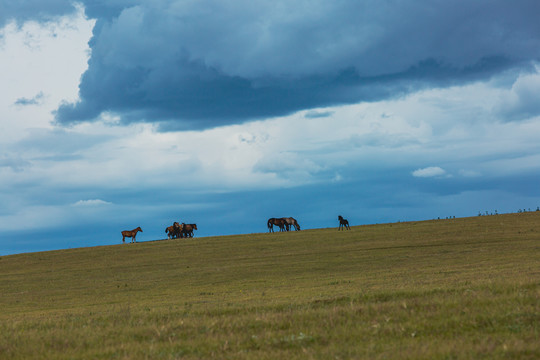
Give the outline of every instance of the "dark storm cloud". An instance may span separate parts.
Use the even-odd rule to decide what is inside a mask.
[[[66,15],[64,14],[72,13],[75,9],[71,1],[61,0],[49,0],[45,1],[41,0],[4,0],[0,2],[0,29],[10,21],[15,21],[20,24],[28,20],[41,21],[48,21],[57,16]]]
[[[92,53],[88,69],[80,82],[80,102],[63,104],[56,112],[56,121],[61,124],[91,121],[104,112],[116,114],[126,123],[139,121],[158,122],[165,128],[206,128],[271,116],[282,115],[303,109],[375,100],[398,96],[423,88],[456,85],[490,77],[510,68],[528,67],[540,58],[540,24],[537,20],[540,4],[537,0],[423,1],[314,1],[306,2],[274,1],[167,1],[125,1],[84,1],[87,16],[97,19],[90,45]]]

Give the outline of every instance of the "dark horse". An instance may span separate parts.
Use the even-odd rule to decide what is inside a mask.
[[[183,237],[188,237],[192,238],[194,235],[193,231],[196,230],[198,230],[196,224],[182,224],[183,226],[182,233],[183,231]]]
[[[286,221],[282,218],[270,218],[269,220],[268,218],[267,224],[269,231],[270,232],[274,232],[273,227],[274,225],[279,226],[280,230],[280,232],[285,230]]]
[[[294,227],[296,231],[300,231],[300,226],[297,221],[297,220],[291,217],[287,217],[285,218],[281,218],[285,221],[285,225],[288,232],[289,231],[291,226],[293,226]]]
[[[345,229],[350,230],[350,228],[348,220],[344,219],[340,214],[338,217],[339,222],[340,222],[338,230]]]
[[[143,232],[143,231],[140,226],[135,229],[130,231],[122,231],[121,233],[123,237],[122,241],[125,243],[125,238],[127,237],[132,239],[131,242],[136,242],[136,235],[138,231]]]

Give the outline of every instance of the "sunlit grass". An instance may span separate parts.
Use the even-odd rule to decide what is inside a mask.
[[[128,358],[173,359],[228,358],[241,359],[369,358],[432,359],[540,359],[540,213],[526,213],[461,219],[361,226],[342,232],[332,229],[311,230],[281,234],[262,234],[163,241],[6,256],[0,258],[0,359],[44,358],[57,359],[124,359]]]

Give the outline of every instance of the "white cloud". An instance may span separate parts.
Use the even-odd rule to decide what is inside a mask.
[[[81,8],[76,14],[59,18],[45,23],[27,22],[23,24],[11,23],[0,29],[0,96],[0,141],[4,145],[24,137],[28,128],[51,128],[52,112],[64,100],[73,101],[78,98],[78,85],[81,75],[87,67],[89,52],[88,42],[95,21],[86,19]]]
[[[90,206],[94,207],[95,206],[110,205],[113,203],[98,199],[92,199],[88,200],[80,200],[73,204],[75,206]]]
[[[499,100],[495,107],[495,112],[502,116],[505,120],[525,120],[533,117],[540,116],[540,65],[537,64],[534,72],[521,74],[517,78],[510,89],[501,93]]]
[[[418,169],[412,172],[412,175],[416,177],[440,177],[446,175],[446,171],[443,169],[439,167],[428,167],[424,168]]]

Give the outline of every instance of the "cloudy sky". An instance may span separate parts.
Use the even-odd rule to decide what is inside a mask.
[[[377,1],[185,0],[78,0],[0,0],[0,255],[56,249],[121,243],[120,231],[141,226],[140,242],[164,238],[164,229],[174,221],[199,224],[197,236],[265,232],[268,217],[295,216],[304,229],[336,226],[339,213],[354,225],[477,215],[480,211],[514,212],[540,206],[540,3],[536,0]]]

